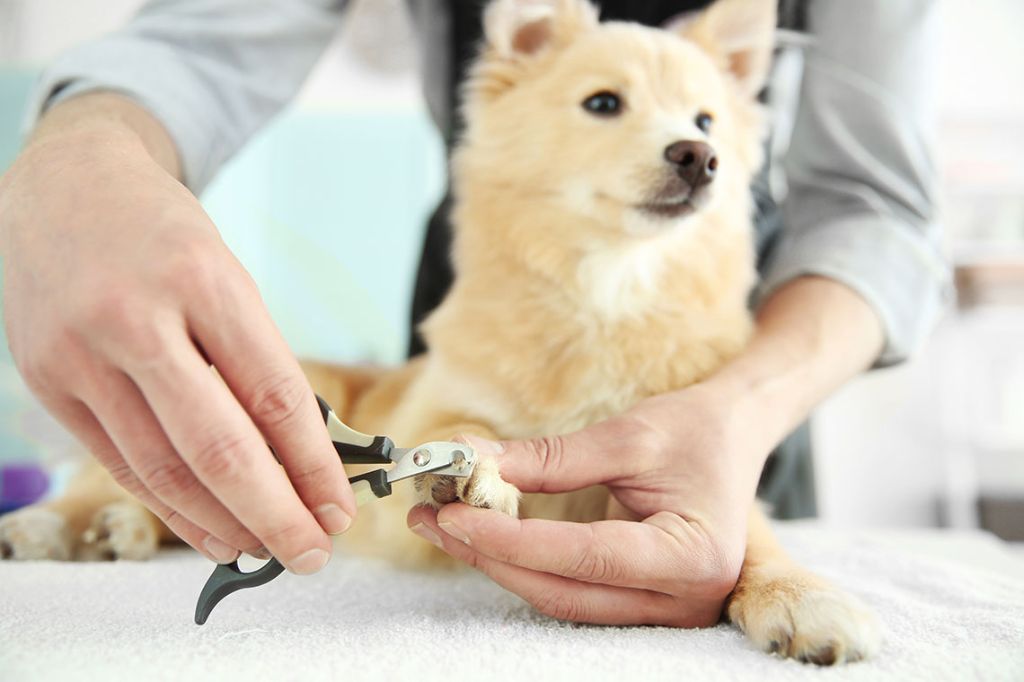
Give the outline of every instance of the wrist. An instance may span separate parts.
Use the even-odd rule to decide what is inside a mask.
[[[750,432],[748,436],[765,457],[773,447],[810,415],[813,409],[841,385],[870,366],[881,350],[884,336],[878,317],[861,297],[842,283],[819,277],[805,277],[793,281],[776,292],[759,310],[754,334],[746,349],[705,382],[710,390],[731,407],[733,418],[743,420]]]
[[[129,131],[110,126],[84,126],[69,129],[48,131],[44,134],[30,139],[16,161],[18,166],[28,169],[39,168],[52,174],[54,167],[63,169],[99,164],[108,159],[118,159],[121,163],[153,162],[142,143]]]
[[[140,143],[130,135],[83,128],[64,131],[54,131],[31,140],[6,172],[0,176],[0,212],[12,216],[12,210],[32,205],[33,199],[42,197],[55,186],[71,187],[88,195],[97,183],[123,187],[125,175],[140,167],[157,168]],[[9,221],[3,220],[0,225],[6,225]]]
[[[98,158],[111,155],[143,155],[180,180],[180,165],[176,147],[162,124],[146,110],[129,98],[115,93],[99,91],[79,95],[57,104],[43,116],[29,140],[25,153],[38,148],[56,147],[93,154]]]

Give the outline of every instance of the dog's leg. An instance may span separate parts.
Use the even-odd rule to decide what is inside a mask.
[[[518,489],[500,478],[497,459],[477,453],[478,459],[472,475],[466,478],[426,475],[417,478],[415,482],[418,495],[421,503],[437,507],[449,503],[459,501],[478,507],[493,509],[512,516],[518,515],[521,494]],[[447,440],[458,434],[476,436],[497,441],[497,435],[488,427],[479,424],[463,422],[451,424],[433,429],[425,434],[421,441]]]
[[[300,365],[313,390],[326,401],[340,418],[344,421],[366,393],[372,389],[384,378],[397,372],[386,368],[368,366],[364,367],[339,365],[302,359]]]
[[[65,494],[56,499],[19,510],[0,518],[0,556],[5,559],[22,560],[65,560],[148,559],[155,553],[162,536],[171,536],[155,516],[114,482],[107,472],[93,461],[84,465],[83,470],[71,483]]]
[[[750,516],[747,550],[738,583],[727,603],[727,615],[760,649],[820,665],[829,665],[855,661],[872,656],[881,642],[875,616],[858,600],[793,562],[779,545],[762,510],[756,504]]]
[[[0,560],[70,560],[73,555],[73,541],[65,517],[54,511],[44,504],[36,504],[12,512],[0,517]]]

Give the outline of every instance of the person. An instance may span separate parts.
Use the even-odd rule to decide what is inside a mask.
[[[229,252],[196,198],[224,162],[292,96],[332,36],[345,3],[325,0],[153,0],[123,30],[65,54],[43,74],[30,116],[35,128],[21,155],[0,181],[0,246],[4,260],[5,323],[11,352],[29,388],[116,477],[191,545],[215,561],[229,562],[243,552],[276,556],[294,573],[315,573],[330,559],[330,535],[346,531],[357,514],[352,493],[323,428],[312,393],[243,267]],[[901,362],[923,338],[940,310],[949,285],[935,214],[928,65],[936,30],[934,2],[810,0],[781,3],[782,21],[808,36],[801,88],[784,158],[788,192],[777,208],[771,192],[757,187],[762,280],[754,298],[756,330],[748,349],[710,379],[688,389],[647,399],[626,413],[570,434],[496,444],[475,440],[476,447],[499,455],[504,476],[525,491],[554,492],[602,483],[634,513],[662,499],[693,528],[674,556],[626,554],[646,527],[641,517],[617,543],[584,525],[518,520],[459,504],[410,512],[411,528],[550,614],[590,622],[663,622],[643,605],[650,590],[671,595],[675,622],[709,623],[707,601],[722,603],[735,581],[745,542],[747,513],[769,454],[826,397],[862,370]],[[479,32],[479,1],[435,0],[408,3],[424,38],[427,101],[449,144],[458,135],[457,84]],[[444,211],[433,219],[418,279],[414,316],[421,317],[446,289]],[[663,0],[644,3],[604,0],[601,15],[659,25],[708,0]],[[683,566],[686,584],[658,578]],[[265,453],[270,443],[283,467]]]

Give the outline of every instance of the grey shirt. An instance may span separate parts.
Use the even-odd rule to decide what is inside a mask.
[[[811,0],[806,20],[810,43],[802,50],[803,79],[794,103],[795,114],[778,157],[788,188],[782,204],[782,226],[756,294],[761,298],[796,277],[813,274],[832,278],[853,288],[874,308],[883,323],[887,342],[878,365],[900,362],[923,340],[938,317],[949,294],[949,270],[942,253],[935,198],[936,171],[929,147],[933,133],[933,79],[930,66],[937,39],[937,0]],[[42,75],[29,114],[29,125],[57,100],[92,90],[115,90],[134,98],[162,122],[178,147],[186,184],[198,195],[228,158],[293,97],[338,28],[344,0],[151,0],[123,30],[65,53]],[[435,117],[444,122],[447,64],[445,2],[417,0],[409,4],[423,36],[426,93]],[[786,121],[787,113],[780,110],[775,120]]]

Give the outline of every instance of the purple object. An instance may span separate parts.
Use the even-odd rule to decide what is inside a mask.
[[[34,464],[17,464],[0,466],[0,513],[7,512],[30,504],[42,498],[49,488],[49,478],[43,468]]]

